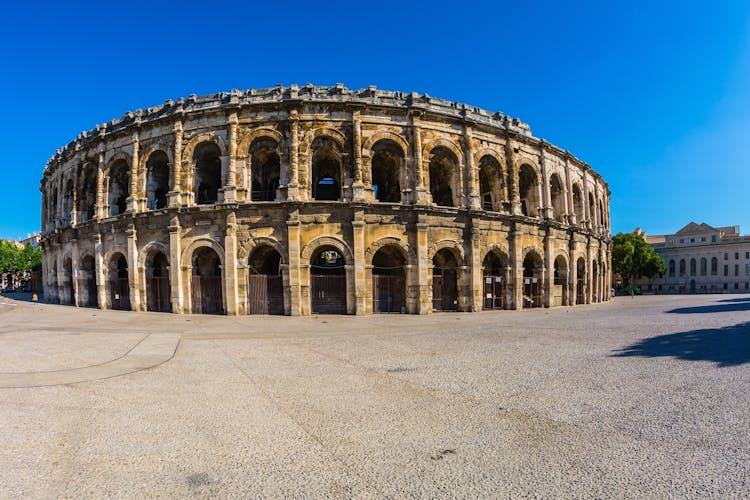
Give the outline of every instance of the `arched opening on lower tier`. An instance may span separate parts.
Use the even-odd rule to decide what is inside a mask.
[[[99,307],[96,280],[95,260],[92,255],[86,255],[81,259],[79,269],[79,283],[78,288],[80,297],[79,300],[79,306],[84,307],[91,307],[95,308]]]
[[[528,252],[523,261],[523,308],[535,308],[543,306],[543,261],[540,255],[533,250]]]
[[[458,262],[453,252],[447,248],[443,248],[437,252],[433,258],[432,298],[433,310],[438,311],[458,311]]]
[[[591,281],[592,297],[592,302],[600,302],[599,289],[599,268],[598,264],[595,259],[592,263],[592,277]]]
[[[247,314],[259,314],[284,315],[283,281],[280,268],[281,256],[278,251],[269,245],[262,245],[254,249],[248,260],[248,290],[247,295],[248,305]]]
[[[483,310],[498,310],[507,308],[509,292],[508,281],[508,260],[506,255],[497,251],[489,251],[485,257],[482,264],[483,278]]]
[[[576,268],[577,281],[576,286],[576,304],[586,304],[586,266],[584,257],[579,257],[577,261]]]
[[[73,284],[73,276],[72,259],[66,256],[63,261],[63,276],[62,287],[63,291],[61,301],[62,304],[75,305],[75,290]]]
[[[215,250],[207,246],[202,246],[195,250],[192,256],[191,296],[192,312],[196,314],[224,314],[221,260]]]
[[[311,310],[313,314],[347,314],[347,288],[345,264],[344,257],[339,250],[332,246],[325,245],[317,249],[311,258],[310,267]]]
[[[171,289],[169,271],[169,262],[167,257],[163,251],[156,249],[147,257],[146,268],[146,282],[147,310],[157,312],[171,312]]]
[[[552,294],[551,301],[551,306],[560,306],[568,304],[568,276],[569,274],[567,260],[563,255],[558,255],[554,262]]]
[[[406,275],[405,271],[406,259],[401,249],[393,245],[386,245],[379,249],[373,256],[372,266],[373,312],[378,313],[406,313]]]
[[[109,261],[108,270],[109,308],[117,310],[131,310],[129,291],[129,272],[127,260],[123,254],[118,252],[112,255]]]

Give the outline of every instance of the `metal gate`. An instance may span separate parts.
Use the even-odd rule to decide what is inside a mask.
[[[500,276],[494,276],[484,275],[484,310],[503,309],[504,307],[504,279]]]
[[[441,274],[433,275],[433,310],[438,311],[457,311],[458,307],[457,286],[457,277],[456,270],[452,268],[440,270]]]
[[[171,312],[171,293],[169,277],[165,276],[161,276],[157,277],[152,277],[147,279],[147,311],[166,312]]]
[[[524,277],[523,297],[524,301],[524,308],[542,307],[541,284],[537,277]]]
[[[405,281],[403,276],[393,275],[372,275],[373,295],[373,313],[405,313],[405,290],[404,285]]]
[[[79,306],[84,307],[98,307],[98,296],[96,282],[95,278],[83,278],[79,280],[79,294],[81,298],[81,302],[79,302]]]
[[[324,314],[347,314],[346,293],[346,275],[311,275],[311,304],[313,313]]]
[[[111,308],[119,310],[131,310],[130,303],[128,278],[117,278],[110,280],[110,298]]]
[[[275,275],[251,274],[248,277],[248,314],[265,314],[280,315],[284,314],[283,291],[282,277]]]
[[[221,280],[221,276],[207,276],[193,275],[191,282],[191,290],[192,312],[200,314],[223,314],[222,285]]]

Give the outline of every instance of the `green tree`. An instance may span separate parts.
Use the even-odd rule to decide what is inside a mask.
[[[0,240],[0,275],[7,284],[18,285],[30,279],[33,272],[41,271],[41,250],[32,246],[27,243],[23,249],[19,249],[13,242]]]
[[[622,276],[624,286],[630,286],[631,280],[643,277],[651,278],[665,271],[666,267],[664,260],[642,236],[631,233],[619,233],[613,237],[612,256],[612,262],[613,270]]]

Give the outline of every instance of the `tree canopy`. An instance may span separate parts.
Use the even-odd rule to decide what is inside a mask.
[[[4,240],[0,240],[0,276],[6,278],[5,282],[10,282],[19,284],[30,279],[32,272],[40,271],[42,266],[41,261],[41,250],[27,243],[23,248],[19,248],[15,243]]]
[[[642,277],[651,278],[665,271],[666,267],[664,260],[645,239],[642,235],[631,233],[619,233],[613,237],[612,256],[613,271],[621,275],[625,286],[629,286],[632,279],[637,279]]]

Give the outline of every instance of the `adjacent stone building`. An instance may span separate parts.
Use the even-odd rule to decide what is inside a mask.
[[[322,87],[307,84],[190,97],[135,112],[82,133],[49,160],[42,178],[44,278],[47,301],[83,306],[182,313],[288,314],[388,312],[422,314],[438,310],[471,311],[580,304],[608,300],[610,283],[609,189],[601,176],[571,154],[532,136],[529,126],[505,115],[418,94],[367,89],[352,91],[341,85]]]
[[[649,236],[637,228],[635,232],[643,235],[665,261],[667,272],[651,280],[641,279],[636,282],[645,292],[662,293],[711,293],[746,292],[750,291],[750,236],[740,236],[740,226],[713,227],[707,224],[691,222],[674,234]]]

